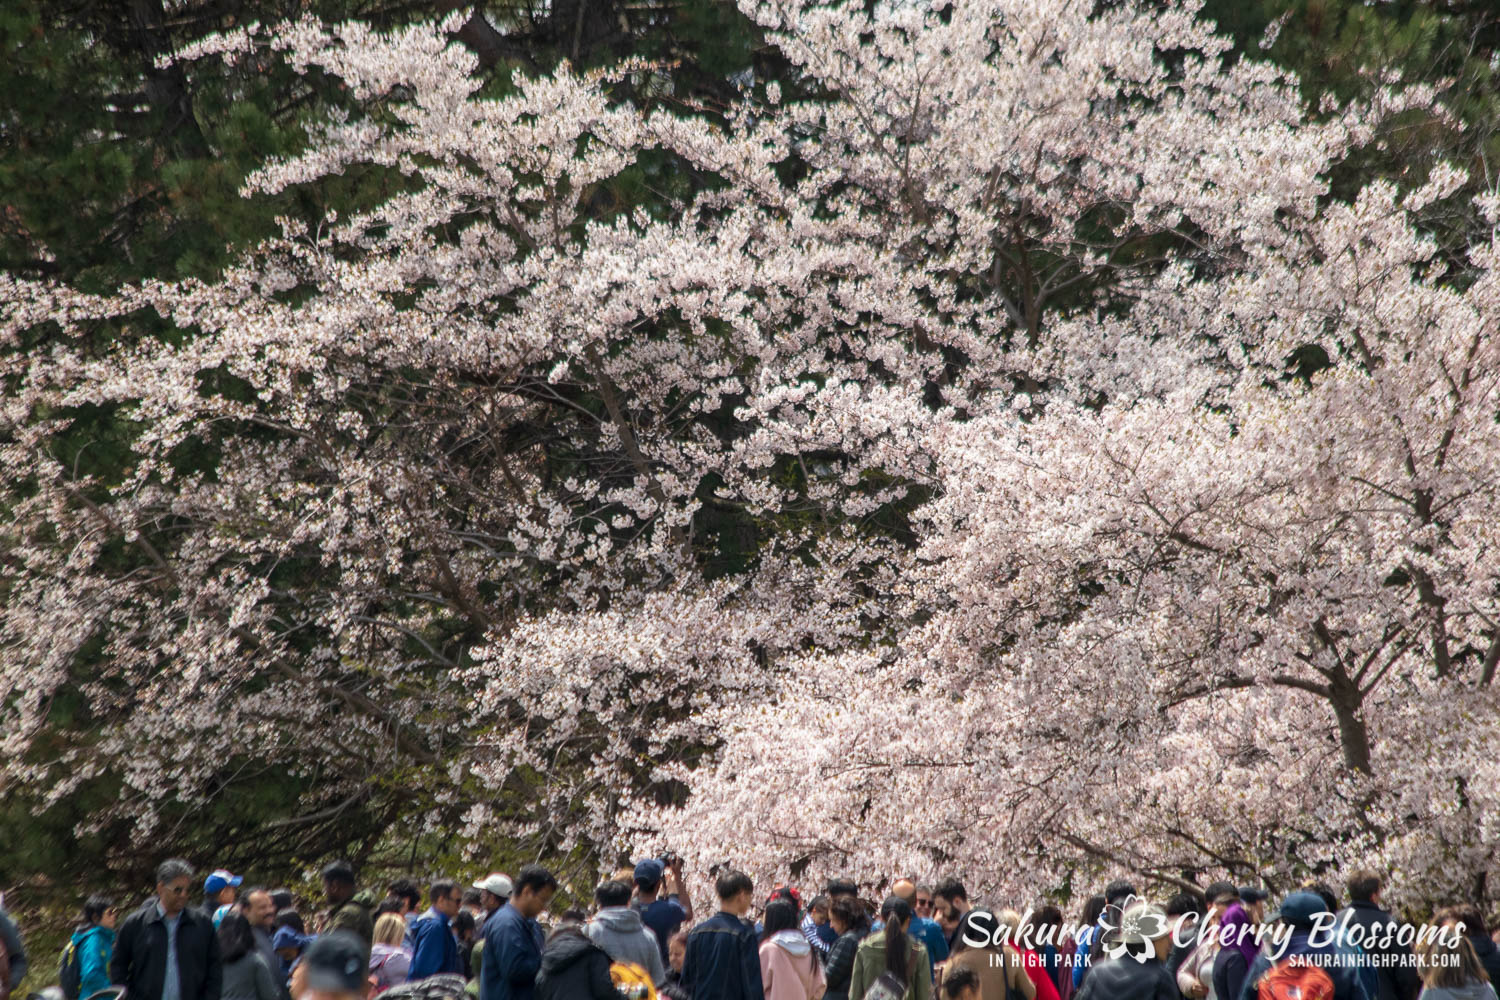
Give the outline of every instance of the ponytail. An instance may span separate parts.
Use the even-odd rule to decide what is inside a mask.
[[[907,983],[911,960],[912,945],[905,929],[912,912],[909,904],[902,897],[892,896],[886,899],[881,908],[881,918],[885,922],[884,933],[886,960],[886,970],[903,983]]]

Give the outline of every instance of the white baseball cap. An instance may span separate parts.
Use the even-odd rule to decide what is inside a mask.
[[[475,888],[490,892],[498,897],[508,899],[513,892],[513,884],[510,878],[500,873],[491,873],[482,880],[473,884]]]

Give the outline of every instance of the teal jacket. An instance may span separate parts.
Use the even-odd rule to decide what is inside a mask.
[[[80,975],[79,1000],[84,1000],[94,993],[110,986],[108,968],[115,937],[115,930],[98,925],[93,925],[73,933],[71,941],[78,955]]]

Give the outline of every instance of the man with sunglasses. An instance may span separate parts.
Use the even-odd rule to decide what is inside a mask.
[[[211,916],[187,905],[193,871],[189,863],[173,858],[159,865],[156,872],[156,897],[128,917],[120,928],[109,969],[112,983],[124,985],[131,1000],[219,1000],[222,980],[222,968],[218,943]]]

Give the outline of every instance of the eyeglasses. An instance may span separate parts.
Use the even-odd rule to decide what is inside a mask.
[[[915,905],[921,907],[929,907],[933,904],[931,899],[916,898]]]

